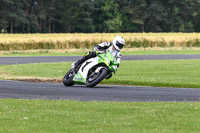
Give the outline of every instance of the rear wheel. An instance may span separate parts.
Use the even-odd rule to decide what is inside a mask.
[[[94,87],[95,86],[103,80],[106,76],[108,72],[107,71],[104,67],[102,70],[101,68],[101,71],[97,73],[93,72],[94,73],[90,74],[87,80],[86,86],[89,87]]]
[[[73,86],[74,84],[73,79],[74,75],[72,70],[71,70],[67,73],[66,74],[63,79],[63,84],[66,86]]]

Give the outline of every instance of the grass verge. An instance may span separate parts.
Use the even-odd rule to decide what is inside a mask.
[[[10,57],[17,56],[82,56],[85,52],[90,51],[92,50],[90,49],[59,49],[55,50],[36,50],[18,51],[0,51],[0,57],[7,57],[12,56]],[[176,48],[125,48],[121,50],[122,55],[160,55],[185,54],[200,54],[200,48],[190,48],[178,47]]]
[[[199,117],[200,111],[200,103],[138,103],[116,102],[89,102],[67,101],[62,100],[58,101],[44,100],[24,100],[4,99],[0,99],[0,132],[14,132],[18,133],[29,132],[79,132],[87,133],[94,132],[116,132],[114,133],[123,132],[130,133],[135,132],[146,133],[146,132],[150,133],[165,132],[169,133],[190,132],[200,132],[200,121]]]
[[[112,79],[102,81],[103,84],[113,84],[126,85],[145,86],[168,87],[177,87],[196,88],[200,88],[200,77],[199,79],[200,71],[200,60],[151,60],[149,61],[122,61],[119,69],[116,75],[113,75]],[[53,79],[61,81],[66,72],[70,69],[71,62],[64,63],[50,63],[32,64],[10,65],[0,65],[0,79],[36,79],[51,80]]]

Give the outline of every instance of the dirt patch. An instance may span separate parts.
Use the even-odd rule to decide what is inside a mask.
[[[40,82],[53,83],[62,83],[62,80],[56,79],[44,79],[30,78],[31,79],[25,78],[20,78],[15,80],[20,81],[33,82]]]

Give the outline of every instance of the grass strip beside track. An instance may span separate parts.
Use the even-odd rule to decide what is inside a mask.
[[[82,132],[86,133],[95,132],[109,132],[116,133],[120,132],[133,133],[131,132],[147,133],[145,132],[152,133],[165,132],[169,133],[190,132],[200,132],[200,121],[199,117],[200,111],[200,103],[138,103],[116,102],[86,102],[70,101],[62,100],[58,101],[48,100],[24,100],[4,99],[0,99],[0,132],[20,132],[18,133],[27,132]]]
[[[101,83],[106,84],[131,85],[140,86],[146,86],[169,87],[177,87],[196,88],[200,88],[200,77],[199,79],[200,71],[200,60],[151,60],[149,61],[122,61],[119,69],[116,75],[114,75],[111,79],[102,81],[104,82]],[[0,65],[0,79],[45,79],[43,80],[50,79],[56,79],[61,81],[66,72],[70,69],[71,62],[64,63],[48,63],[32,64],[10,65]]]
[[[92,50],[90,49],[67,49],[61,50],[57,49],[59,50],[37,50],[19,51],[0,51],[0,57],[7,57],[24,56],[82,56],[85,52],[90,51]],[[122,55],[170,55],[187,54],[200,54],[200,48],[183,48],[179,47],[181,48],[126,48],[121,50]]]

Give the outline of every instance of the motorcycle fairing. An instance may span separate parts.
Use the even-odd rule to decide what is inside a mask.
[[[86,80],[88,72],[90,69],[91,68],[96,65],[98,64],[98,55],[97,57],[89,59],[82,64],[77,74],[74,76],[73,81],[77,84],[86,84]]]
[[[89,70],[98,64],[103,63],[108,66],[108,69],[109,67],[111,71],[113,71],[115,70],[111,67],[115,65],[116,65],[116,61],[113,58],[112,54],[108,51],[107,54],[98,54],[98,56],[93,58],[89,59],[82,64],[77,74],[74,76],[73,81],[76,84],[86,84],[86,81]]]

